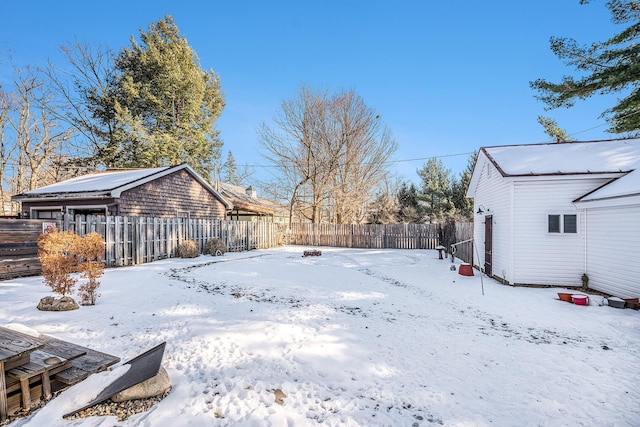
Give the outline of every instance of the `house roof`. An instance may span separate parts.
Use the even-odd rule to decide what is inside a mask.
[[[148,169],[120,170],[113,171],[95,172],[84,175],[49,185],[24,193],[25,196],[64,193],[101,192],[105,192],[112,191],[122,186],[139,181],[145,178],[167,170],[170,167],[159,167]]]
[[[613,179],[589,193],[581,197],[574,201],[579,207],[597,207],[618,205],[627,204],[636,204],[640,203],[640,162],[635,165],[635,169],[621,177]]]
[[[486,147],[480,148],[493,163],[503,176],[588,174],[620,172],[629,172],[640,158],[640,139],[626,139],[622,140],[593,141],[518,145]]]
[[[467,196],[473,197],[478,180],[485,163],[490,162],[500,173],[504,177],[535,177],[546,176],[599,175],[612,177],[633,171],[640,160],[640,139],[620,139],[612,140],[534,144],[482,147],[471,180]]]
[[[273,215],[276,209],[276,204],[271,200],[259,197],[253,197],[248,194],[246,187],[234,185],[228,183],[218,182],[220,192],[228,198],[230,199],[234,206],[234,209],[238,209],[261,214],[266,214]]]
[[[224,204],[227,209],[232,209],[233,205],[219,193],[191,167],[187,163],[176,166],[126,170],[95,172],[63,181],[13,196],[12,201],[38,201],[54,199],[82,199],[106,197],[118,198],[123,191],[131,189],[169,174],[183,169],[192,176],[202,185]]]

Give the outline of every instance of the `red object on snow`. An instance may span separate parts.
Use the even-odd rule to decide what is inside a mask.
[[[570,302],[572,302],[572,295],[574,294],[566,293],[558,293],[558,296],[561,301]]]
[[[589,305],[588,297],[587,295],[577,294],[573,294],[572,297],[573,304],[585,306]]]
[[[458,272],[460,275],[467,276],[472,276],[474,275],[472,266],[468,263],[460,263]]]

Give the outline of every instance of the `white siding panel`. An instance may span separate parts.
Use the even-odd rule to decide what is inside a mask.
[[[493,220],[493,258],[492,267],[493,275],[500,277],[510,282],[511,246],[511,188],[511,184],[505,180],[494,166],[487,162],[479,179],[474,198],[475,210],[481,205],[488,211],[483,215],[474,214],[474,237],[478,255],[477,265],[484,267],[484,241],[485,221],[488,216],[492,216]]]
[[[581,275],[585,272],[584,214],[573,206],[572,201],[599,186],[604,180],[600,179],[586,178],[577,179],[559,178],[560,179],[519,181],[514,183],[514,231],[513,235],[514,257],[514,266],[513,283],[567,286],[581,286]],[[578,233],[548,233],[548,214],[578,214]]]
[[[588,234],[587,253],[587,274],[589,278],[589,287],[613,295],[624,298],[640,297],[640,206],[633,206],[629,207],[616,207],[587,210],[587,230]]]

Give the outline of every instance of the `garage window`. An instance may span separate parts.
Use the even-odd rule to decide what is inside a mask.
[[[548,217],[548,233],[569,234],[577,234],[577,214],[549,214]]]

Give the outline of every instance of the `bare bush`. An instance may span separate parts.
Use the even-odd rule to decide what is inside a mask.
[[[192,240],[185,240],[179,245],[178,250],[178,255],[182,258],[194,258],[199,256],[199,251],[198,246],[196,242]]]
[[[227,247],[225,243],[221,239],[217,238],[213,238],[208,241],[205,246],[205,253],[214,256],[220,256],[227,252]]]
[[[71,231],[60,231],[54,228],[53,230],[43,234],[39,237],[38,242],[39,251],[38,256],[42,266],[42,275],[46,284],[51,288],[53,292],[64,296],[71,293],[77,281],[77,280],[72,274],[77,272],[79,261],[77,255],[78,248],[81,238]]]
[[[79,269],[82,274],[88,281],[80,285],[79,290],[82,305],[95,305],[96,300],[100,295],[97,290],[101,283],[97,280],[104,272],[104,263],[101,259],[105,249],[105,244],[100,234],[93,232],[83,237],[80,243],[79,248],[78,255],[81,259],[81,263]]]
[[[97,279],[104,274],[104,263],[101,259],[105,249],[105,245],[100,234],[93,232],[81,238],[72,231],[61,231],[54,229],[41,235],[38,241],[39,251],[38,256],[42,265],[42,274],[46,284],[52,288],[53,292],[63,295],[71,294],[78,280],[74,273],[80,273],[82,277],[89,280],[78,287],[82,305],[94,305],[99,294],[96,289],[101,285]]]

